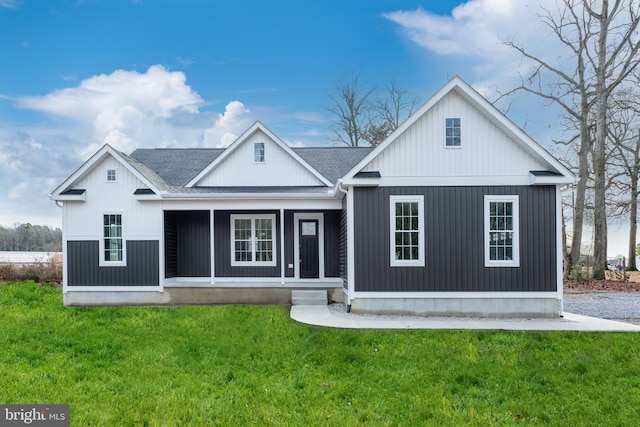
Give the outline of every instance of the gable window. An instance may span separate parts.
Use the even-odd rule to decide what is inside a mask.
[[[103,214],[103,243],[102,251],[103,255],[101,260],[105,262],[105,264],[116,262],[122,263],[124,260],[124,251],[122,225],[122,214]]]
[[[116,182],[116,170],[114,169],[108,169],[107,172],[107,182]]]
[[[500,196],[492,195],[486,195],[484,199],[485,243],[485,266],[490,267],[519,267],[519,197],[516,195]]]
[[[254,144],[254,163],[264,163],[265,161],[265,144],[262,142],[257,142],[255,143]]]
[[[424,196],[390,196],[390,266],[425,266],[424,219]]]
[[[461,147],[461,125],[460,118],[446,118],[445,121],[445,147]]]
[[[231,265],[234,266],[275,266],[276,262],[275,253],[276,249],[275,238],[275,215],[231,215]]]

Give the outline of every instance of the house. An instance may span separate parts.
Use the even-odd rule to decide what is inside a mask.
[[[54,190],[50,197],[62,206],[64,259],[64,302],[68,305],[265,303],[289,303],[294,289],[322,290],[333,301],[344,301],[353,312],[486,316],[559,316],[562,311],[561,188],[574,180],[572,173],[460,78],[453,78],[376,148],[291,148],[258,121],[226,149],[139,149],[127,156],[106,144]]]

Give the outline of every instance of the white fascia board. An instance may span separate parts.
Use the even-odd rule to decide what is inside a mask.
[[[202,200],[246,200],[244,199],[259,200],[288,199],[293,199],[298,200],[302,199],[317,200],[319,199],[328,200],[336,199],[336,191],[332,191],[325,193],[240,193],[162,193],[162,199],[169,199]]]
[[[343,185],[351,186],[364,187],[376,187],[380,186],[381,178],[374,178],[376,179],[368,178],[346,178],[341,181]]]
[[[260,121],[256,121],[252,126],[239,137],[219,156],[209,165],[205,168],[190,181],[186,185],[187,188],[192,188],[205,177],[228,157],[248,139],[254,133],[259,130],[263,132],[275,143],[279,146],[324,184],[328,187],[332,187],[333,183],[330,182],[314,168],[298,155],[285,143],[265,126]]]
[[[92,171],[94,166],[104,159],[107,155],[111,155],[115,159],[128,171],[141,181],[157,194],[159,193],[159,190],[144,176],[134,168],[123,158],[121,153],[116,150],[108,144],[105,144],[64,181],[53,190],[51,192],[49,197],[54,201],[65,200],[60,198],[60,193],[70,186],[84,177],[91,171]]]
[[[515,185],[525,186],[530,184],[529,176],[436,176],[430,177],[384,177],[380,179],[380,187],[418,186],[492,186]]]
[[[559,185],[572,184],[575,182],[575,178],[562,175],[563,176],[537,176],[530,172],[530,185]]]
[[[86,200],[86,191],[79,195],[65,195],[51,196],[51,199],[55,201],[74,201],[85,202]]]

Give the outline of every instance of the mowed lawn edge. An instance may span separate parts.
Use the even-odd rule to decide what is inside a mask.
[[[538,424],[543,425],[636,425],[640,415],[640,335],[632,333],[394,330],[341,330],[303,325],[290,319],[288,306],[250,306],[246,305],[155,307],[63,307],[61,290],[31,282],[0,284],[0,404],[70,404],[71,425],[496,425]]]

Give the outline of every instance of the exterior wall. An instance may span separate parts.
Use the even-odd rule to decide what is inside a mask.
[[[438,102],[365,167],[363,171],[379,171],[383,178],[404,177],[415,177],[439,179],[450,177],[457,179],[473,177],[518,177],[528,184],[530,170],[548,169],[538,161],[516,141],[503,132],[480,111],[453,90]],[[462,147],[450,148],[445,147],[445,120],[448,116],[461,118]],[[440,185],[451,185],[444,183]]]
[[[291,186],[312,186],[325,185],[288,153],[261,131],[257,131],[225,159],[212,170],[210,174],[202,179],[196,186]],[[254,142],[263,142],[265,146],[265,163],[254,163]]]
[[[555,186],[505,186],[501,187],[388,187],[355,189],[355,292],[557,292]],[[484,242],[484,195],[519,195],[520,227],[520,267],[485,267]],[[424,195],[425,267],[390,267],[389,199],[390,195]]]
[[[66,254],[68,266],[68,286],[159,286],[159,241],[134,241],[130,240],[126,242],[127,247],[126,251],[127,259],[126,266],[120,267],[99,267],[99,241],[67,241]]]
[[[165,211],[165,277],[211,277],[210,216],[209,211]]]

